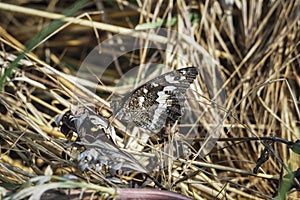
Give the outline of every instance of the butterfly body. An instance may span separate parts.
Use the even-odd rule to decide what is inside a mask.
[[[75,143],[80,146],[84,146],[85,150],[81,152],[78,158],[78,168],[82,171],[86,171],[88,167],[94,169],[97,171],[104,169],[108,170],[110,174],[115,175],[119,171],[133,171],[146,172],[146,169],[142,166],[139,163],[132,155],[119,149],[115,142],[112,138],[115,134],[114,127],[110,126],[108,120],[100,115],[97,114],[90,109],[83,107],[78,107],[78,108],[70,110],[65,113],[58,116],[56,121],[61,130],[70,140],[75,132],[78,136],[78,141]]]

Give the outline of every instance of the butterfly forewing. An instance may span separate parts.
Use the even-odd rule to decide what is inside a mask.
[[[144,84],[133,91],[123,98],[117,107],[113,107],[115,117],[118,119],[133,122],[137,126],[150,130],[159,130],[165,123],[176,121],[182,114],[182,109],[184,105],[186,91],[193,82],[198,74],[198,69],[195,67],[182,68],[184,69],[175,70],[157,77]]]

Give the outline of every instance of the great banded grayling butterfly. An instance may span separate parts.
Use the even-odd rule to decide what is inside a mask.
[[[161,129],[164,125],[175,121],[183,115],[183,110],[185,99],[185,95],[186,91],[197,77],[199,70],[195,67],[188,67],[166,73],[155,78],[147,82],[134,90],[127,95],[118,103],[111,104],[114,110],[114,116],[119,119],[132,121],[137,126],[150,130],[156,130]],[[104,167],[108,167],[111,174],[115,174],[117,170],[126,171],[135,171],[146,172],[146,169],[135,159],[129,154],[120,150],[116,144],[109,138],[113,132],[115,135],[114,127],[110,125],[107,119],[85,108],[80,108],[75,110],[71,110],[61,115],[56,120],[58,126],[60,124],[62,132],[70,138],[73,132],[77,133],[81,142],[76,143],[86,147],[85,151],[81,153],[78,159],[79,170],[84,171],[89,167],[96,169],[100,169]]]
[[[113,102],[112,107],[114,111],[114,115],[117,119],[132,122],[137,126],[152,131],[160,129],[166,124],[174,122],[183,115],[183,110],[185,99],[185,95],[186,91],[194,81],[198,74],[198,69],[195,67],[188,67],[169,72],[159,76],[145,83],[128,94],[119,102]]]

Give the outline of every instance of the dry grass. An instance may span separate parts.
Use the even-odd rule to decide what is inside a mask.
[[[153,1],[109,1],[89,2],[72,14],[83,18],[69,17],[57,24],[48,24],[61,16],[54,13],[60,13],[71,5],[73,1],[42,1],[38,2],[23,0],[13,8],[4,3],[0,3],[1,84],[3,88],[0,98],[0,198],[16,192],[15,200],[27,197],[38,198],[44,190],[48,190],[48,199],[52,194],[57,197],[67,192],[70,198],[114,197],[119,188],[130,187],[124,183],[118,185],[100,173],[92,172],[82,174],[76,167],[74,156],[65,137],[54,124],[54,117],[70,108],[74,99],[78,101],[93,99],[103,115],[108,116],[111,111],[109,104],[109,96],[112,91],[121,89],[113,87],[121,75],[133,66],[149,63],[162,63],[171,68],[185,67],[191,65],[198,66],[201,74],[193,87],[192,102],[201,108],[210,110],[197,122],[202,128],[199,134],[209,132],[214,136],[218,136],[210,126],[217,123],[221,133],[220,140],[204,159],[194,156],[177,160],[169,159],[169,167],[163,171],[148,172],[150,176],[159,183],[162,188],[197,199],[269,199],[278,191],[282,176],[299,169],[300,157],[282,142],[274,142],[273,137],[294,141],[300,138],[299,121],[300,69],[299,49],[300,27],[300,1],[235,1],[235,5],[223,5],[214,1],[208,1],[187,3],[183,1],[158,3]],[[144,38],[151,32],[150,42],[162,45],[169,39],[144,28],[160,26],[192,37],[174,45],[172,51],[148,50],[146,41],[140,50],[128,53],[112,63],[101,78],[102,86],[97,88],[97,94],[87,92],[88,84],[74,81],[78,68],[91,50],[98,44],[114,34],[129,35],[133,38]],[[130,145],[132,138],[119,134],[118,138],[119,144],[129,147],[131,152],[143,153],[144,147]],[[252,173],[258,159],[266,147],[270,154],[268,160],[260,166],[257,174]],[[300,197],[300,193],[293,190],[288,193],[288,199],[296,199]],[[40,37],[35,37],[45,26],[54,29]],[[196,155],[202,147],[196,140],[191,145]],[[134,173],[121,179],[128,182],[140,177]],[[140,33],[131,33],[134,28],[145,29]],[[17,55],[19,60],[12,65]],[[111,49],[101,48],[108,53]],[[129,194],[123,189],[122,195]],[[147,188],[154,187],[152,182]],[[215,88],[222,88],[221,93]]]

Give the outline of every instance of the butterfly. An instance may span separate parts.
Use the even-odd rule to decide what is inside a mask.
[[[160,129],[166,124],[175,121],[183,115],[183,110],[185,99],[185,95],[186,91],[197,77],[199,70],[195,67],[188,67],[166,73],[147,82],[134,90],[127,95],[118,103],[111,104],[114,110],[114,116],[118,119],[131,121],[138,126],[150,130],[156,130]],[[59,115],[56,119],[57,126],[61,126],[61,132],[65,134],[68,138],[72,138],[74,131],[78,135],[81,142],[76,143],[86,146],[86,150],[79,155],[78,162],[79,170],[84,171],[89,167],[100,169],[104,167],[108,167],[111,174],[115,174],[118,170],[125,171],[135,171],[146,172],[147,170],[133,157],[129,154],[120,150],[111,137],[115,132],[113,126],[109,125],[109,121],[105,118],[85,108],[80,108],[72,110],[72,109],[64,114]]]
[[[174,122],[182,116],[185,99],[185,95],[186,91],[194,81],[198,74],[198,69],[195,67],[187,67],[169,72],[159,76],[149,81],[135,89],[124,97],[119,103],[113,102],[112,105],[114,117],[119,120],[133,122],[137,126],[152,131],[159,130],[166,124]]]

